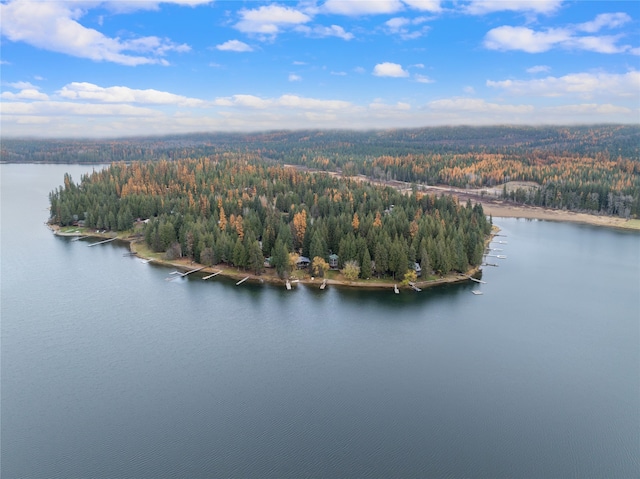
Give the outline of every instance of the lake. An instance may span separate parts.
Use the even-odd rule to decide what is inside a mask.
[[[69,171],[76,181],[93,167],[78,165],[1,165],[1,465],[3,478],[294,478],[306,477],[453,478],[640,477],[640,234],[578,225],[514,219],[494,219],[504,234],[492,243],[507,259],[488,258],[499,267],[484,267],[483,284],[467,284],[394,294],[350,289],[261,286],[215,278],[204,282],[198,275],[168,281],[170,270],[124,256],[128,246],[115,242],[88,248],[89,241],[55,237],[45,226],[49,194]]]

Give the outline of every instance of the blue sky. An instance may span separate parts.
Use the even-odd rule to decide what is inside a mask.
[[[392,128],[442,125],[624,123],[640,123],[640,1],[496,0],[311,0],[275,2],[206,0],[128,1],[5,0],[0,4],[1,48],[1,124],[3,136],[104,137],[211,131],[244,131],[311,128]]]

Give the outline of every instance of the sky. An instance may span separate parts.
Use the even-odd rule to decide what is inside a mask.
[[[502,0],[303,0],[299,1],[147,0],[3,0],[0,4],[0,124],[2,137],[117,137],[217,131],[260,131],[286,129],[384,129],[451,125],[640,123],[640,1]]]

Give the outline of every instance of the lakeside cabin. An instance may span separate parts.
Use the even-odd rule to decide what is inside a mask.
[[[328,259],[329,259],[329,265],[330,269],[338,269],[338,264],[339,256],[335,254],[331,254]]]
[[[299,256],[298,261],[297,259],[296,265],[298,269],[302,269],[306,268],[311,264],[311,260],[307,257],[301,256]]]
[[[422,269],[419,263],[415,262],[413,265],[413,269],[416,273],[417,277],[421,277],[422,273]]]

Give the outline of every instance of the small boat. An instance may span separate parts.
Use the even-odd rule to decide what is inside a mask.
[[[395,294],[399,294],[399,290],[396,284],[394,284],[394,292]]]
[[[506,256],[504,255],[497,255],[496,257],[500,259],[506,259]]]
[[[471,292],[475,295],[482,295],[483,293],[482,291],[476,290],[472,290]]]

